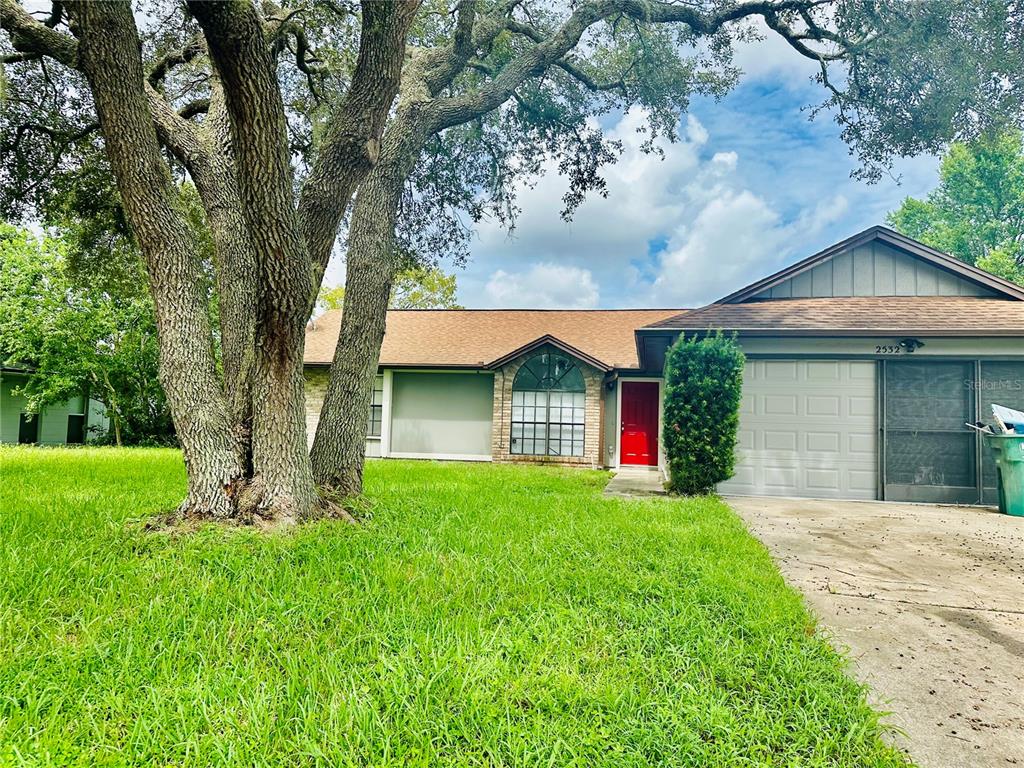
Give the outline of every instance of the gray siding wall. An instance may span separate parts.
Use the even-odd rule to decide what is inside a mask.
[[[994,292],[878,242],[874,242],[841,252],[829,260],[791,278],[755,296],[755,299],[869,296],[992,296]]]
[[[406,454],[458,456],[490,456],[493,406],[494,378],[492,374],[460,373],[417,373],[396,371],[393,375],[391,413],[391,454]]]
[[[741,335],[739,340],[744,353],[749,356],[811,356],[834,359],[838,357],[851,356],[880,359],[899,360],[911,358],[946,357],[1024,359],[1024,337],[982,337],[942,338],[920,337],[926,344],[911,355],[885,355],[876,353],[877,346],[897,345],[900,337],[753,337]]]
[[[0,443],[18,443],[20,414],[26,411],[27,403],[25,398],[11,392],[23,385],[26,378],[24,374],[5,372],[0,377]],[[52,404],[46,407],[36,417],[39,421],[38,439],[40,445],[62,445],[66,443],[68,423],[68,416],[72,414],[83,414],[83,396],[78,396],[61,403]],[[95,401],[90,401],[88,423],[90,427],[105,427],[106,420],[102,406]],[[86,433],[87,440],[96,436],[92,433]]]

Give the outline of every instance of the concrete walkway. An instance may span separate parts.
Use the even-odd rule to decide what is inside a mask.
[[[664,487],[664,479],[661,473],[655,469],[648,469],[641,467],[626,467],[618,469],[605,488],[604,495],[629,498],[647,496],[666,495],[667,493]]]
[[[848,649],[855,675],[870,686],[873,705],[893,714],[886,720],[906,734],[894,738],[922,768],[1024,766],[1024,520],[980,509],[919,505],[732,497],[727,500],[771,551],[788,583],[800,590],[838,646]]]

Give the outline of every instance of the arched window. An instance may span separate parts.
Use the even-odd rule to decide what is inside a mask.
[[[585,384],[583,376],[578,366],[567,357],[551,352],[543,352],[527,360],[518,371],[513,381],[510,454],[522,455],[584,456]]]

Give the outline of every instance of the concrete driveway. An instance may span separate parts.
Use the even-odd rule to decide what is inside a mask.
[[[1024,520],[973,508],[882,503],[731,497],[726,498],[775,557],[788,583],[801,591],[839,647],[849,650],[855,676],[870,686],[873,705],[893,714],[886,720],[904,733],[894,737],[919,766],[993,767],[1024,766]]]

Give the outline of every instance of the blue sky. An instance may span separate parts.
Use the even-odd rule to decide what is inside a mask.
[[[635,131],[643,116],[630,112],[608,127],[626,146],[617,166],[607,169],[609,198],[587,200],[569,224],[558,217],[566,183],[553,172],[519,196],[522,215],[513,236],[487,221],[478,226],[468,267],[457,270],[460,300],[466,307],[697,307],[873,224],[884,223],[885,214],[907,196],[922,196],[937,183],[938,159],[926,156],[898,162],[895,172],[903,183],[888,179],[872,186],[849,178],[854,163],[828,114],[810,122],[804,107],[822,101],[822,89],[809,80],[814,68],[780,43],[771,40],[746,45],[737,51],[737,61],[745,73],[738,87],[721,102],[697,98],[682,123],[679,142],[668,147],[664,161],[641,153]]]

